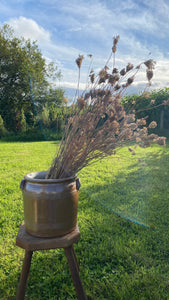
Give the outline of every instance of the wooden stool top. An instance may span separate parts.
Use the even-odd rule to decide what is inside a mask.
[[[80,232],[77,224],[76,227],[72,232],[60,237],[48,238],[35,237],[26,232],[26,229],[24,223],[22,223],[19,230],[16,240],[16,245],[28,251],[32,251],[45,250],[60,248],[66,248],[79,241],[80,237]]]

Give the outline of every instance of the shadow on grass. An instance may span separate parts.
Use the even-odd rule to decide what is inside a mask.
[[[144,226],[153,227],[164,227],[169,225],[169,205],[168,207],[169,195],[168,170],[169,164],[169,154],[164,152],[161,156],[160,153],[148,153],[144,159],[144,162],[136,162],[125,168],[125,171],[118,172],[118,177],[110,173],[102,180],[97,183],[97,175],[95,180],[89,178],[89,182],[87,186],[82,188],[83,191],[88,197],[112,212],[126,219]]]

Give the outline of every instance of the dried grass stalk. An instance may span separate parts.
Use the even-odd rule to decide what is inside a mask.
[[[69,119],[65,128],[65,132],[58,151],[47,174],[47,178],[63,178],[72,176],[80,171],[80,170],[94,161],[115,153],[116,148],[126,144],[130,141],[135,140],[142,147],[146,147],[154,142],[164,146],[166,138],[151,134],[149,136],[146,124],[146,119],[135,120],[135,113],[131,110],[125,111],[121,103],[121,99],[128,86],[132,84],[141,65],[145,65],[147,78],[149,85],[153,75],[153,70],[155,62],[152,59],[142,63],[138,66],[134,68],[133,64],[129,63],[120,72],[115,66],[115,54],[119,36],[113,39],[113,45],[111,54],[104,68],[96,75],[92,69],[89,75],[90,83],[90,87],[83,92],[82,96],[78,98],[74,106],[72,106],[72,115]],[[80,71],[83,58],[80,54],[76,62]],[[113,68],[107,66],[113,55]],[[152,121],[148,128],[155,128],[156,124]],[[131,154],[135,154],[133,149]]]

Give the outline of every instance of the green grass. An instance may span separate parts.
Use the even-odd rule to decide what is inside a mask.
[[[168,180],[169,158],[169,148],[155,146],[147,149],[136,149],[137,155],[132,157],[126,148],[121,149],[115,156],[96,163],[81,171],[79,175],[82,184],[79,195],[78,222],[81,234],[81,238],[75,249],[80,266],[80,274],[88,299],[94,300],[109,299],[134,299],[149,299],[156,300],[169,299],[169,235],[168,231],[169,219],[169,187]],[[23,209],[22,196],[19,186],[21,180],[26,173],[43,170],[48,168],[55,153],[56,143],[52,142],[18,143],[1,143],[0,148],[0,233],[0,300],[16,299],[16,292],[22,266],[24,250],[15,245],[16,236],[20,225],[23,220]],[[35,252],[33,256],[26,295],[26,299],[32,300],[77,299],[63,249]],[[144,224],[149,227],[141,226],[117,215],[113,211],[128,218]],[[138,162],[138,158],[142,158],[142,162]],[[145,166],[140,165],[144,162]]]

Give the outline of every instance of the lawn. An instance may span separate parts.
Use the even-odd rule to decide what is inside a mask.
[[[79,195],[78,222],[81,234],[81,240],[74,246],[80,266],[80,274],[88,299],[94,300],[111,299],[129,299],[138,300],[149,299],[156,300],[169,299],[169,234],[168,230],[169,220],[169,185],[168,180],[169,158],[169,147],[154,146],[147,149],[136,148],[136,155],[132,156],[127,148],[120,149],[115,156],[107,158],[84,169],[78,174],[82,184]],[[0,300],[16,299],[16,292],[24,256],[24,250],[14,245],[19,227],[23,220],[23,209],[22,196],[19,186],[21,180],[26,173],[48,169],[58,143],[50,142],[18,143],[0,143],[0,148],[0,193]],[[26,299],[32,300],[53,299],[63,300],[68,299],[76,299],[74,288],[63,249],[58,250],[40,251],[33,254],[26,295]]]

